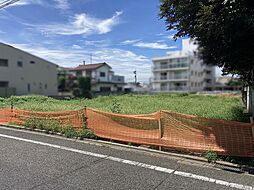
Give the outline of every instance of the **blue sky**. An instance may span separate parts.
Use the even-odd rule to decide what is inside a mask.
[[[61,66],[71,67],[82,63],[83,60],[90,64],[90,54],[92,54],[92,63],[105,62],[111,65],[116,74],[124,75],[127,81],[134,81],[133,72],[136,68],[138,76],[138,81],[147,82],[151,74],[151,58],[157,56],[163,56],[168,51],[181,49],[181,40],[176,41],[172,40],[173,31],[167,31],[163,20],[159,20],[159,0],[20,0],[19,2],[0,11],[0,41],[10,44],[46,59]]]

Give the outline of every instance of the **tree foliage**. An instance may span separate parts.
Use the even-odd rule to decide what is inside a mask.
[[[87,98],[91,98],[91,79],[88,77],[79,77],[78,79],[79,95],[78,95],[77,91],[75,92],[76,96],[81,96]]]
[[[160,0],[160,17],[165,19],[167,30],[176,30],[175,39],[187,36],[196,40],[200,48],[200,54],[205,63],[216,65],[223,68],[224,74],[236,74],[242,77],[248,84],[254,84],[254,0]]]

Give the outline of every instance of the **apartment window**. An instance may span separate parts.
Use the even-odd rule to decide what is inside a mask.
[[[0,59],[0,67],[8,67],[8,60],[6,59]]]
[[[167,89],[167,83],[161,83],[161,91],[166,91]]]
[[[29,83],[27,85],[27,91],[30,92],[31,91],[31,87]]]
[[[162,80],[166,80],[167,78],[167,73],[165,72],[166,73],[161,73],[160,76],[161,81]]]
[[[30,64],[35,64],[35,61],[30,61]]]
[[[161,62],[160,65],[161,69],[163,69],[167,68],[167,62]]]
[[[105,77],[106,76],[105,72],[100,72],[100,77]]]
[[[0,81],[0,87],[8,87],[9,83],[8,81]]]
[[[17,66],[19,67],[23,67],[23,62],[21,61],[17,61]]]
[[[46,85],[45,83],[44,88],[47,89],[47,84]]]

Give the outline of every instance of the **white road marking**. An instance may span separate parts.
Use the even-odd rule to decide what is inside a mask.
[[[211,178],[190,173],[175,170],[171,169],[143,163],[135,161],[114,157],[107,155],[94,153],[66,147],[58,145],[31,140],[8,135],[0,134],[0,137],[12,139],[25,142],[41,145],[68,151],[78,153],[89,156],[100,158],[117,162],[135,166],[148,169],[166,173],[194,179],[197,180],[213,183],[233,188],[245,190],[254,190],[254,187],[244,185],[225,181]]]

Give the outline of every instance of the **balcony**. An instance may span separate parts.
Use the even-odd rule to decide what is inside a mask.
[[[188,81],[188,79],[189,81],[188,76],[178,76],[170,77],[160,76],[162,77],[157,77],[153,78],[153,82],[163,82],[170,81],[168,82],[175,81]]]
[[[169,87],[165,86],[164,88],[164,86],[162,87],[158,90],[162,92],[177,91],[187,91],[190,89],[186,86],[173,87]]]
[[[153,66],[152,69],[153,72],[158,71],[174,70],[188,70],[189,68],[189,64],[185,63],[182,63],[178,64],[165,65],[157,66]]]

